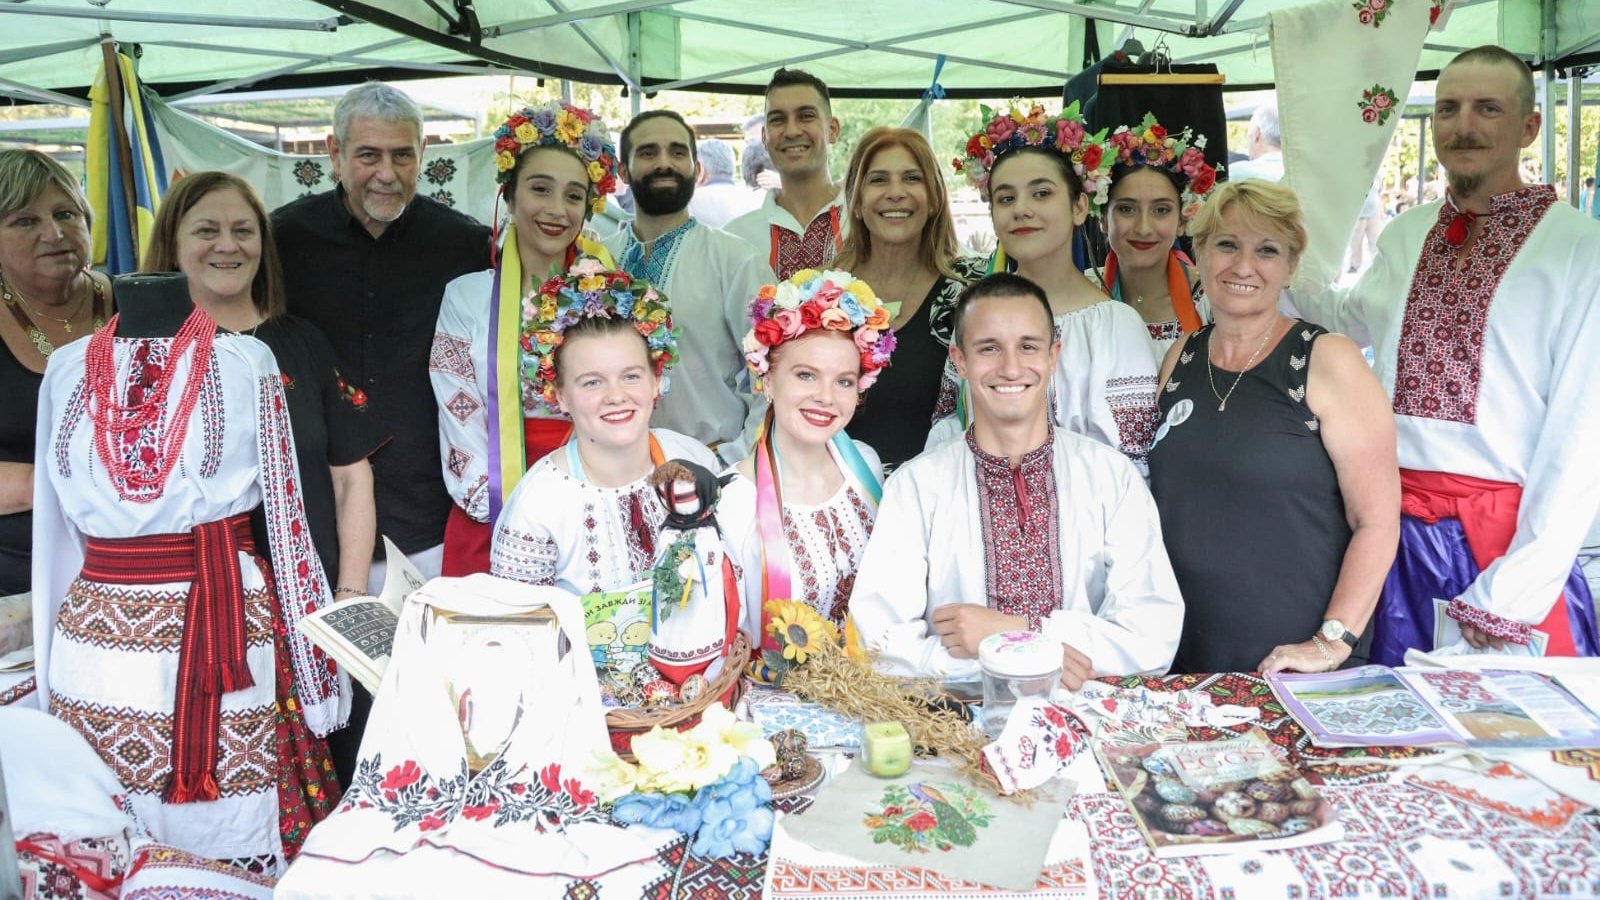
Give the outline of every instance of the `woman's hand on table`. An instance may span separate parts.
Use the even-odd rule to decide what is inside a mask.
[[[1331,671],[1338,668],[1350,656],[1351,648],[1342,641],[1325,641],[1314,638],[1303,642],[1276,646],[1257,666],[1262,675],[1284,671],[1313,673]]]

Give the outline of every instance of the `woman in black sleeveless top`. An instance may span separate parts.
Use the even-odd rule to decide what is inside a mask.
[[[1200,270],[1216,321],[1173,346],[1166,357],[1159,400],[1162,419],[1150,457],[1151,488],[1160,510],[1164,538],[1186,603],[1185,622],[1173,672],[1322,671],[1366,661],[1364,634],[1398,540],[1399,489],[1393,416],[1383,389],[1353,342],[1318,326],[1278,314],[1278,293],[1288,284],[1306,240],[1295,195],[1287,188],[1260,180],[1225,184],[1196,217],[1193,230]]]

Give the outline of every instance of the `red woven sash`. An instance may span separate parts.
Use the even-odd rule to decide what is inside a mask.
[[[88,538],[82,578],[112,584],[152,584],[191,581],[179,660],[173,731],[172,774],[163,799],[174,804],[219,799],[220,793],[215,774],[222,694],[254,686],[248,666],[243,587],[237,552],[254,552],[248,516],[243,514],[195,527],[191,532],[120,539]]]

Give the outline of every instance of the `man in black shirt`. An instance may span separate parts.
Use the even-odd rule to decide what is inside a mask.
[[[328,149],[338,186],[332,191],[303,198],[276,210],[272,223],[284,265],[289,310],[317,324],[333,343],[345,382],[363,391],[393,440],[372,457],[378,530],[392,539],[426,577],[438,576],[444,527],[451,501],[443,486],[436,406],[428,378],[429,355],[444,286],[457,276],[489,267],[490,231],[482,223],[415,192],[422,153],[423,118],[419,109],[405,94],[380,82],[368,82],[349,91],[337,104]],[[371,593],[378,591],[384,570],[380,560],[372,569]]]

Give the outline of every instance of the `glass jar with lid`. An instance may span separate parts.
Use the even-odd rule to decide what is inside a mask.
[[[983,678],[983,728],[991,738],[996,738],[1002,733],[1011,712],[1020,700],[1032,698],[1048,700],[1060,678],[1063,666],[1063,650],[1060,642],[1031,631],[1009,631],[991,635],[980,643],[978,656]]]

